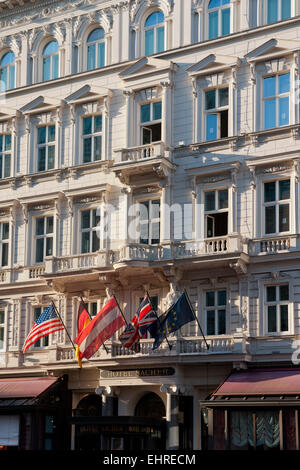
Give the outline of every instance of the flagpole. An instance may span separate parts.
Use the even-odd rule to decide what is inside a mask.
[[[70,340],[73,347],[76,352],[76,348],[72,340],[64,323],[61,317],[61,316],[58,311],[55,304],[54,303],[53,299],[52,301],[51,301],[54,308],[60,320],[63,325],[69,339]]]
[[[90,314],[86,304],[85,301],[84,301],[82,296],[80,296],[81,300],[82,301],[87,312],[90,319],[91,321],[92,319],[92,318]],[[103,342],[103,346],[107,354],[109,354],[108,350]]]
[[[114,294],[113,297],[116,302],[118,307],[125,322],[126,326],[128,326],[128,323],[123,313],[117,300]]]
[[[150,295],[149,294],[147,290],[146,293],[148,297],[151,307],[154,312],[160,326],[161,328],[161,323],[157,313],[155,309],[153,307]],[[164,333],[165,338],[169,347],[170,352],[172,348],[172,345],[169,343],[166,333]]]
[[[207,349],[209,349],[209,346],[203,333],[199,320],[196,315],[194,308],[187,293],[186,289],[184,289],[184,291],[186,295],[188,301],[192,311],[194,315],[194,316],[199,328],[205,342]]]

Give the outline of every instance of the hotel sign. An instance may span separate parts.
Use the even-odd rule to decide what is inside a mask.
[[[161,368],[150,368],[130,370],[103,370],[99,373],[101,378],[127,378],[148,377],[156,377],[171,376],[175,374],[175,370],[170,367],[163,367]]]

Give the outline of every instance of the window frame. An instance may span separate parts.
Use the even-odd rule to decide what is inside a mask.
[[[292,189],[293,179],[289,176],[283,176],[275,179],[264,179],[262,182],[262,212],[262,228],[263,236],[270,237],[286,235],[292,233],[293,220],[293,216],[292,212],[293,208],[292,199]],[[279,205],[289,205],[289,230],[284,232],[279,232]],[[275,218],[276,232],[272,233],[266,233],[266,207],[271,207],[275,205]],[[278,199],[279,193],[279,185],[280,181],[285,181],[290,180],[290,195],[289,199]],[[276,198],[275,201],[269,201],[265,202],[265,184],[275,182],[275,194]]]
[[[228,186],[223,186],[225,187],[220,187],[213,189],[211,189],[207,188],[203,189],[204,212],[204,231],[205,229],[204,236],[205,234],[204,239],[206,240],[210,240],[215,238],[219,238],[219,236],[214,235],[210,237],[208,235],[208,231],[207,222],[208,216],[212,214],[227,213],[228,217],[227,218],[227,234],[220,237],[224,237],[228,236],[229,230],[229,210],[230,198],[229,200],[230,192]],[[206,193],[210,193],[214,192],[215,194],[214,198],[215,200],[215,209],[211,210],[206,210],[205,205],[205,199]],[[219,192],[226,190],[227,192],[227,206],[228,207],[219,209]]]
[[[55,218],[53,214],[44,214],[40,215],[33,216],[33,243],[34,247],[33,251],[34,259],[34,265],[44,265],[46,256],[54,256],[55,232]],[[37,261],[37,239],[44,239],[43,248],[43,261]],[[37,235],[37,220],[44,218],[44,233],[40,235]],[[45,240],[52,238],[52,255],[46,255],[47,245],[47,241],[45,244]],[[53,219],[53,231],[47,233],[47,224],[46,219],[51,218]]]
[[[57,156],[56,158],[57,150],[57,127],[55,123],[51,122],[37,126],[36,127],[36,154],[35,163],[36,161],[35,169],[37,173],[42,173],[48,171],[54,170],[56,168],[56,164]],[[41,148],[45,148],[45,170],[39,170],[39,151]],[[45,143],[39,144],[39,129],[46,128],[46,139]],[[49,147],[54,147],[53,167],[49,169]],[[49,141],[49,128],[54,126],[55,134],[55,138],[53,141]]]
[[[293,7],[292,0],[290,0],[290,16],[286,18],[283,19],[282,17],[282,13],[283,7],[282,9],[283,2],[287,1],[285,0],[276,0],[278,1],[277,8],[277,17],[276,21],[270,22],[268,20],[269,0],[265,0],[264,19],[264,25],[265,23],[267,25],[272,24],[292,18],[292,13]]]
[[[230,84],[220,86],[205,88],[203,90],[203,100],[202,98],[203,106],[203,117],[204,115],[203,124],[203,141],[207,142],[211,142],[217,140],[228,138],[230,133],[230,88]],[[207,139],[207,115],[214,115],[217,114],[217,120],[216,139]],[[227,110],[227,136],[221,138],[221,113]],[[215,108],[206,109],[206,93],[215,91]],[[228,101],[227,105],[223,106],[219,106],[220,100],[220,95],[219,91],[219,90],[228,89]]]
[[[284,70],[280,72],[264,75],[262,75],[261,96],[261,114],[262,118],[261,123],[261,130],[268,130],[275,129],[291,125],[292,121],[292,102],[291,97],[292,97],[291,93],[292,85],[292,74],[290,70],[288,71]],[[265,102],[275,100],[276,114],[275,118],[276,122],[274,127],[266,127],[265,122],[266,113],[265,112]],[[280,99],[289,97],[289,109],[288,124],[279,125],[279,121],[280,117],[279,112],[279,105]],[[274,96],[264,98],[264,80],[275,76],[276,81],[275,88],[276,86],[276,91]],[[290,77],[289,86],[289,91],[281,94],[279,92],[279,76],[287,75],[288,73]]]
[[[1,132],[0,135],[0,140],[2,136],[2,150],[0,146],[0,155],[2,158],[2,165],[0,170],[2,174],[2,177],[0,177],[0,180],[3,180],[7,178],[10,178],[12,173],[12,160],[13,146],[13,142],[12,133],[8,132]],[[5,163],[6,159],[9,155],[9,175],[5,177]],[[6,145],[6,137],[9,136],[10,138],[10,148],[7,150],[5,149]]]
[[[49,335],[47,335],[39,339],[32,345],[34,349],[41,350],[47,348],[50,346]],[[36,320],[40,315],[41,315],[43,311],[47,306],[48,305],[33,305],[32,308],[32,316],[31,314],[32,320],[32,325]],[[40,313],[35,312],[39,309],[40,309]]]
[[[86,37],[86,57],[85,70],[88,71],[94,70],[105,67],[107,64],[107,47],[106,34],[105,29],[100,25],[95,26],[93,29],[88,31],[88,33]],[[89,68],[89,56],[88,51],[90,46],[92,46],[95,45],[95,67],[91,68]],[[103,39],[96,40],[91,42],[88,40],[91,34],[98,29],[102,29],[103,31]],[[103,65],[98,65],[99,54],[98,52],[100,44],[104,44],[104,61]]]
[[[161,220],[162,212],[161,197],[151,198],[139,198],[137,201],[138,207],[137,230],[138,240],[137,242],[142,245],[149,246],[158,246],[161,242]],[[148,243],[143,243],[141,237],[141,222],[140,205],[145,203],[149,203],[149,207],[151,207],[151,212],[148,208],[147,218],[148,218],[142,221],[142,225],[148,225]],[[159,239],[157,243],[153,243],[153,240],[158,240],[153,238],[152,237],[153,232],[152,228],[153,224],[159,222]],[[153,201],[159,201],[159,219],[152,217],[152,205]]]
[[[8,220],[1,220],[0,223],[0,269],[2,268],[6,268],[8,267],[10,263],[9,259],[10,255],[10,238],[11,226]],[[2,264],[3,258],[3,245],[7,245],[7,264]],[[8,226],[8,234],[7,238],[3,239],[3,226],[4,224]]]
[[[3,339],[2,337],[3,344],[3,348],[1,348],[1,341],[0,344],[0,352],[4,352],[6,349],[6,316],[7,310],[4,306],[3,309],[1,306],[0,311],[0,342],[1,340],[1,330],[3,333]],[[3,313],[3,322],[1,322],[1,313]]]
[[[139,128],[140,126],[139,136],[140,144],[143,145],[150,145],[153,143],[157,143],[162,141],[162,107],[163,105],[162,98],[158,98],[160,99],[153,99],[145,101],[140,102],[138,103],[139,121]],[[161,128],[161,136],[160,140],[156,141],[150,140],[152,141],[148,144],[144,144],[143,141],[143,129],[148,129],[146,128],[151,126],[159,124],[160,124]],[[150,105],[150,121],[146,121],[142,122],[142,106],[146,106],[144,105]],[[154,104],[155,104],[160,102],[161,106],[161,114],[160,119],[153,119],[154,113]]]
[[[84,255],[96,253],[100,251],[102,247],[103,239],[103,232],[102,228],[103,214],[101,208],[97,208],[93,207],[81,207],[78,212],[79,233],[78,242],[78,252],[80,255]],[[94,251],[84,252],[82,250],[82,245],[83,241],[82,236],[83,233],[89,233],[89,247],[91,248],[93,245],[93,232],[99,231],[99,245],[98,249]],[[90,227],[82,230],[82,213],[90,211]],[[98,214],[99,220],[99,224],[92,226],[93,215],[93,211],[96,211],[96,217]]]
[[[158,54],[164,52],[166,49],[166,34],[165,15],[163,11],[159,9],[156,10],[148,13],[145,18],[143,22],[143,55],[145,56],[149,56],[154,54]],[[164,18],[163,22],[154,25],[146,26],[146,23],[149,18],[156,13],[162,13],[164,17]],[[147,53],[146,48],[146,35],[147,31],[150,31],[153,30],[153,52],[149,53]],[[157,41],[158,29],[161,29],[159,28],[163,28],[164,41],[163,42],[163,50],[159,51],[157,49]]]
[[[263,300],[264,322],[264,334],[267,336],[287,336],[293,334],[294,325],[293,324],[293,301],[291,293],[291,289],[292,287],[290,282],[282,280],[277,283],[265,283],[263,286]],[[280,323],[280,306],[287,305],[288,309],[287,313],[288,315],[288,331],[280,331],[278,327],[279,327]],[[272,306],[276,306],[276,332],[269,331],[268,316],[268,307]],[[289,293],[288,300],[281,301],[278,294],[281,286],[288,286]],[[276,287],[276,300],[268,302],[267,297],[267,287]]]
[[[97,162],[103,160],[103,143],[104,139],[103,124],[103,113],[88,114],[81,116],[80,126],[81,132],[81,164],[85,164]],[[91,148],[91,161],[84,162],[84,139],[91,139],[92,143]],[[92,134],[84,134],[84,119],[89,119],[87,118],[92,118]],[[95,140],[97,137],[101,137],[100,152],[100,158],[95,160]],[[95,127],[95,118],[101,115],[101,131],[96,132],[94,131]]]
[[[41,74],[42,82],[58,79],[60,76],[60,60],[59,43],[57,39],[55,38],[51,38],[45,45],[44,43],[41,53]],[[54,42],[58,43],[57,44],[57,52],[55,52],[48,54],[44,54],[44,52],[48,45]],[[45,78],[44,62],[46,58],[50,58],[50,78]],[[57,57],[57,76],[54,76],[53,72],[53,68],[54,66],[53,61],[54,57]]]
[[[6,92],[4,91],[15,89],[16,87],[16,68],[15,53],[11,50],[7,50],[2,54],[0,62],[0,85],[2,80],[1,79],[2,73],[1,71],[6,69],[6,80],[5,87],[2,91],[2,86],[0,86],[0,92]],[[13,62],[11,62],[5,65],[1,65],[1,63],[7,54],[13,54],[14,58]]]
[[[225,5],[221,5],[210,9],[209,6],[210,1],[208,1],[207,6],[207,16],[206,14],[207,20],[206,18],[207,26],[207,38],[208,40],[212,40],[216,39],[220,37],[225,37],[231,34],[231,24],[232,20],[231,19],[232,13],[231,2]],[[218,14],[218,32],[217,36],[215,36],[211,37],[210,32],[210,14],[215,12],[219,13]],[[229,31],[227,34],[223,34],[222,31],[222,11],[224,11],[225,10],[229,10]]]
[[[206,288],[203,292],[203,303],[204,321],[204,325],[205,335],[209,337],[218,336],[224,336],[228,334],[229,326],[228,309],[229,301],[228,290],[226,286],[222,287],[212,288]],[[215,334],[208,334],[208,323],[207,319],[208,311],[214,311],[214,324]],[[219,317],[218,312],[222,310],[226,311],[225,312],[225,333],[217,333],[219,325]],[[218,292],[226,292],[226,305],[218,305]],[[207,306],[207,300],[206,302],[208,292],[214,292],[214,306]]]

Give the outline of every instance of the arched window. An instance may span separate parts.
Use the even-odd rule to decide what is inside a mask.
[[[148,16],[146,20],[144,28],[145,30],[145,56],[164,51],[164,38],[165,34],[164,21],[164,15],[161,11],[157,11]]]
[[[59,55],[58,44],[55,40],[49,42],[45,47],[43,51],[43,81],[54,79],[59,77]]]
[[[208,18],[209,40],[217,37],[226,35],[230,34],[230,0],[210,0],[208,7]]]
[[[87,42],[87,69],[92,70],[101,67],[105,66],[105,34],[103,28],[97,28],[92,31],[88,37]]]
[[[15,56],[13,52],[7,52],[2,58],[0,62],[0,91],[5,91],[9,89],[13,89],[15,86]]]

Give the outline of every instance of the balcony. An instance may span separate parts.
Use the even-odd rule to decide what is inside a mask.
[[[299,251],[300,249],[299,237],[296,235],[288,235],[286,236],[267,237],[251,240],[249,244],[249,254],[252,256],[256,256],[285,253],[295,251]]]
[[[165,150],[163,142],[153,142],[153,143],[145,145],[133,147],[116,151],[116,162],[137,162],[145,160],[164,156]]]
[[[89,270],[95,268],[107,267],[112,265],[113,257],[113,253],[108,250],[102,250],[94,253],[80,254],[68,256],[56,257],[52,257],[46,258],[45,263],[45,274],[51,274],[74,273],[78,271]]]

